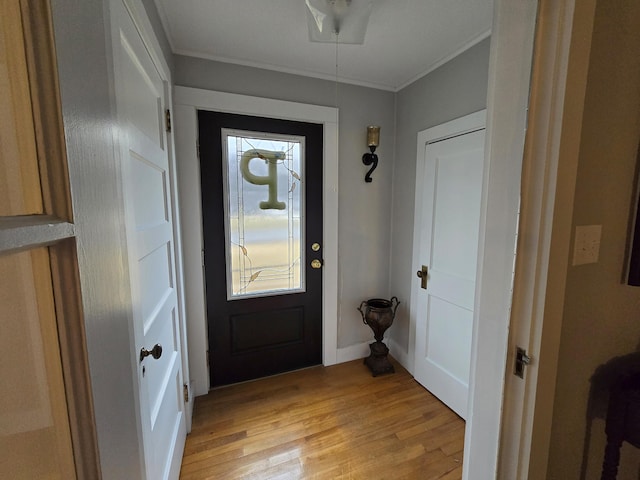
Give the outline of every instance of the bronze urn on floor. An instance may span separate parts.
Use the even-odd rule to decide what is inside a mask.
[[[394,367],[387,358],[389,351],[388,347],[383,343],[384,332],[392,325],[399,302],[395,296],[389,300],[383,299],[370,299],[362,302],[358,309],[362,315],[363,321],[366,324],[373,330],[374,336],[376,341],[370,344],[371,353],[364,361],[371,371],[374,377],[383,374],[390,373],[394,373]]]

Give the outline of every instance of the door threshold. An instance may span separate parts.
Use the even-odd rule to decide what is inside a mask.
[[[229,384],[217,386],[210,388],[209,391],[210,392],[217,390],[226,389],[224,388],[250,383],[281,376],[293,373],[316,368],[321,367],[325,368],[321,362],[320,364],[310,366],[279,373],[262,377]]]

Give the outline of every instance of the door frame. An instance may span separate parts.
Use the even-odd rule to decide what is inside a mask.
[[[431,143],[485,129],[487,110],[484,109],[418,132],[417,139],[416,179],[414,209],[414,223],[412,265],[417,268],[422,264],[420,247],[422,242],[421,225],[424,211],[423,210],[424,190],[421,185],[425,174],[427,153],[426,146]],[[412,372],[416,372],[416,333],[418,313],[418,300],[421,288],[419,282],[414,281],[411,288],[410,315],[410,323],[409,328],[411,333],[408,351],[409,360]],[[477,318],[474,314],[473,331],[477,330]]]
[[[321,265],[314,265],[312,259],[321,259],[324,252],[312,249],[312,242],[322,243],[323,208],[323,124],[198,110],[202,207],[202,224],[204,237],[210,384],[213,388],[322,364],[322,309],[323,273]],[[266,166],[257,154],[246,156],[254,151],[283,150],[278,164],[269,165],[268,177],[275,173],[277,182],[267,194],[264,182],[249,177],[264,178]],[[253,220],[276,221],[274,215],[285,222],[272,225],[275,236],[268,241],[276,250],[262,252]],[[270,285],[269,275],[279,276],[287,271],[292,276],[275,280],[280,285]],[[271,272],[274,257],[279,251],[285,255],[277,260],[281,265]],[[232,157],[238,160],[233,167],[229,161]],[[259,286],[264,274],[264,288]],[[297,237],[298,248],[293,247]]]
[[[30,215],[0,216],[0,256],[26,252],[39,248],[47,248],[50,265],[50,276],[56,320],[57,336],[53,338],[42,337],[44,341],[58,343],[60,366],[62,370],[64,391],[76,478],[102,478],[89,360],[79,269],[80,255],[77,248],[79,231],[73,209],[61,95],[54,35],[53,12],[49,1],[23,0],[18,3],[23,22],[21,26],[27,70],[27,76],[19,78],[19,82],[30,90],[31,98],[30,111],[26,114],[32,116],[38,171],[43,207],[42,213]]]
[[[508,366],[512,363],[515,345],[526,348],[533,361],[526,369],[523,381],[509,374],[505,387],[505,400],[500,448],[499,478],[543,480],[547,474],[564,302],[564,292],[569,261],[573,209],[586,85],[587,81],[596,0],[555,2],[540,0],[540,22],[536,32],[536,49],[532,75],[530,109],[522,181],[522,201],[519,240],[514,288]]]
[[[468,414],[465,432],[463,480],[492,480],[499,477],[498,465],[508,352],[508,334],[510,325],[515,232],[517,228],[522,176],[522,165],[529,99],[534,38],[539,0],[524,1],[496,0],[494,4],[487,99],[487,118],[485,148],[485,161],[481,210],[479,253],[472,344]]]
[[[177,86],[174,90],[174,115],[176,127],[176,153],[181,160],[178,164],[179,200],[183,224],[184,271],[185,275],[188,342],[191,346],[189,357],[194,395],[206,395],[210,388],[209,377],[205,285],[204,281],[202,215],[199,162],[197,142],[198,135],[197,110],[205,110],[323,124],[323,256],[324,262],[323,270],[323,365],[328,366],[337,363],[338,291],[338,112],[337,108]]]

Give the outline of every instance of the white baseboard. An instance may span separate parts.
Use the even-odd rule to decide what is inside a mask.
[[[372,342],[365,342],[350,346],[337,349],[337,363],[342,363],[367,357],[370,353],[369,344]],[[386,337],[384,341],[390,349],[390,355],[406,369],[411,373],[409,366],[410,364],[407,351],[399,346],[399,344],[392,338]]]
[[[410,365],[408,354],[408,352],[401,347],[399,345],[393,338],[385,338],[384,340],[388,347],[390,351],[390,355],[398,362],[408,371],[413,374],[410,369],[409,365]]]
[[[337,349],[337,363],[342,363],[358,359],[362,359],[369,355],[370,351],[369,346],[370,341],[346,347]]]
[[[191,432],[193,414],[195,399],[195,395],[194,391],[195,387],[195,383],[196,382],[192,381],[188,383],[188,388],[189,396],[188,394],[189,401],[185,405],[188,422],[187,420],[187,433]]]
[[[204,385],[203,382],[200,382],[196,379],[191,379],[190,384],[191,391],[194,397],[205,395],[209,393],[208,385]]]
[[[362,343],[349,346],[337,349],[337,364],[365,358],[370,354],[370,350],[369,346],[371,342],[367,341]],[[397,344],[393,338],[385,338],[384,340],[390,350],[390,355],[406,369],[409,371],[408,352],[403,349]],[[206,395],[209,391],[202,391],[202,388],[198,389],[198,381],[192,380],[189,385],[193,397],[202,395]],[[189,403],[188,407],[192,412],[193,406],[193,398]]]

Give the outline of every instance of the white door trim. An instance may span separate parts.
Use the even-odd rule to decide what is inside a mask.
[[[487,110],[485,109],[472,113],[439,125],[429,128],[418,133],[418,146],[449,138],[458,135],[462,135],[477,130],[484,129],[486,124],[486,114]],[[423,151],[421,160],[424,160],[424,153]],[[420,166],[424,170],[424,164]]]
[[[574,197],[591,41],[596,0],[569,1],[563,2],[541,2],[540,16],[545,19],[536,34],[536,55],[532,81],[530,112],[524,164],[519,243],[514,292],[508,366],[513,363],[513,351],[516,345],[526,348],[533,360],[522,381],[510,374],[507,378],[500,455],[499,478],[541,480],[547,477],[548,461],[564,301],[564,293],[569,255]]]
[[[122,0],[128,10],[136,28],[148,50],[151,57],[162,78],[171,85],[171,71],[165,58],[159,42],[154,32],[150,21],[148,17],[144,6],[141,0]]]
[[[417,137],[417,145],[414,223],[412,263],[416,269],[424,262],[424,255],[421,248],[423,241],[421,234],[424,210],[424,188],[422,184],[425,174],[427,154],[426,145],[450,138],[485,129],[487,109],[485,109],[418,132]],[[414,281],[412,285],[410,308],[410,341],[408,351],[410,366],[410,371],[416,374],[416,336],[419,298],[421,297],[421,289],[420,282]],[[452,409],[458,413],[466,409],[467,400]],[[473,332],[477,329],[477,317],[474,318]]]
[[[338,139],[338,108],[321,106],[184,87],[175,87],[174,95],[176,135],[176,151],[179,158],[178,171],[183,237],[188,339],[190,347],[189,358],[195,395],[205,395],[209,389],[209,374],[207,360],[207,329],[205,287],[201,257],[203,249],[200,174],[196,143],[197,135],[197,109],[317,123],[322,123],[324,127],[323,212],[323,249],[325,262],[323,276],[323,364],[327,366],[337,363],[338,291],[338,159],[337,151]]]
[[[468,414],[465,432],[465,459],[463,465],[463,480],[494,480],[498,472],[498,457],[509,331],[514,250],[519,208],[524,142],[534,35],[538,1],[495,0],[490,55],[487,106],[487,123],[479,250],[472,345]]]

